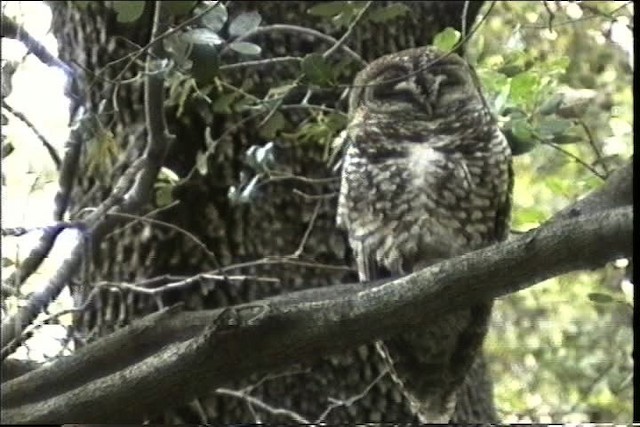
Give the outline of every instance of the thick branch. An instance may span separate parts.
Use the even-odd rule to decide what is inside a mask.
[[[559,212],[554,216],[554,220],[566,219],[586,214],[593,213],[613,208],[633,205],[633,158],[631,158],[626,165],[615,171],[601,187],[591,193],[586,197]]]
[[[379,285],[363,288],[353,285],[341,285],[315,290],[313,300],[306,300],[303,292],[220,310],[184,313],[171,310],[153,315],[81,349],[75,355],[2,384],[3,423],[32,423],[73,421],[94,422],[136,422],[141,413],[156,413],[167,407],[258,372],[282,370],[291,365],[355,347],[378,338],[396,334],[414,325],[484,300],[494,298],[523,289],[535,283],[573,270],[597,268],[612,260],[632,255],[633,207],[623,207],[567,220],[555,221],[508,241],[443,262],[411,275]]]

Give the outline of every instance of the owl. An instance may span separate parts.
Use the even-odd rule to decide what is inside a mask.
[[[506,238],[510,216],[513,179],[510,148],[487,107],[469,66],[459,55],[444,52],[432,47],[421,47],[390,54],[372,62],[356,76],[349,98],[349,123],[343,134],[347,146],[343,162],[336,223],[346,231],[356,261],[360,282],[386,277],[408,274],[445,259],[486,246]],[[456,395],[482,346],[493,304],[482,302],[470,308],[451,313],[427,324],[420,324],[376,344],[393,377],[421,422],[450,422],[456,403]]]

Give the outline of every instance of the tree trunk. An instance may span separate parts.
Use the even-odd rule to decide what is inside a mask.
[[[317,183],[300,180],[283,180],[266,183],[248,203],[232,203],[228,195],[230,187],[242,187],[241,174],[251,172],[242,161],[248,147],[267,143],[257,130],[261,117],[247,121],[234,130],[232,126],[244,117],[238,114],[212,116],[206,104],[191,97],[185,104],[184,113],[178,118],[175,107],[167,109],[167,119],[176,139],[165,165],[183,178],[193,168],[197,151],[205,149],[205,130],[209,127],[214,140],[225,134],[208,161],[207,175],[194,174],[172,194],[179,204],[151,217],[175,225],[197,236],[215,256],[208,254],[182,232],[143,222],[117,231],[94,248],[89,280],[131,281],[168,274],[191,275],[229,265],[259,260],[269,256],[287,256],[296,252],[308,228],[312,226],[299,257],[231,270],[228,274],[279,278],[278,284],[256,280],[218,281],[213,289],[197,288],[184,289],[163,296],[164,305],[181,301],[194,310],[238,303],[298,289],[304,285],[323,286],[357,279],[353,271],[346,268],[353,263],[344,234],[335,227],[336,198],[310,199],[293,190],[317,196],[337,191],[338,181]],[[340,357],[327,358],[310,367],[262,381],[249,394],[277,408],[287,408],[314,422],[330,404],[329,398],[345,400],[363,394],[361,398],[335,407],[326,418],[326,422],[416,421],[394,383],[384,374],[384,365],[372,346],[365,346]],[[79,101],[116,137],[122,164],[111,170],[96,166],[90,152],[103,141],[88,131],[71,211],[96,204],[107,195],[114,178],[138,151],[136,143],[145,139],[141,81],[119,85],[116,112],[111,104],[113,88],[106,79],[135,77],[137,65],[118,77],[127,60],[109,67],[98,77],[86,72],[79,91],[87,99]],[[86,10],[80,11],[70,2],[51,2],[54,20],[53,28],[60,45],[60,58],[94,73],[133,50],[131,44],[113,36],[120,35],[143,47],[148,42],[149,12],[133,25],[119,24],[101,2],[90,2]],[[448,26],[460,29],[465,2],[405,2],[412,12],[385,25],[366,22],[356,27],[346,44],[368,61],[390,52],[430,43],[434,35]],[[155,299],[138,295],[103,292],[86,313],[74,319],[78,344],[90,335],[101,336],[158,307]],[[280,23],[310,27],[339,39],[346,29],[336,29],[330,21],[305,13],[315,2],[233,2],[229,5],[230,19],[244,10],[258,10],[264,25]],[[322,144],[275,138],[277,167],[307,179],[337,177],[325,157],[326,147]],[[483,361],[479,359],[467,382],[455,416],[456,421],[496,421],[491,388]],[[292,421],[285,416],[271,414],[236,397],[221,396],[213,393],[201,400],[208,420],[218,422],[256,421],[256,415],[263,422]],[[297,56],[324,51],[332,45],[316,38],[293,33],[269,33],[253,40],[263,48],[262,57]],[[261,96],[270,88],[297,77],[297,67],[277,66],[240,72],[231,77],[234,84],[252,82],[251,93]],[[188,407],[176,409],[166,421],[203,422]],[[321,94],[323,103],[341,108],[338,89]],[[468,2],[467,29],[472,25],[483,2]],[[300,125],[302,114],[284,114],[287,121],[285,131],[292,132]],[[359,66],[352,64],[338,76],[340,83],[349,84]],[[77,304],[91,291],[83,279],[85,285],[72,288]],[[106,98],[108,107],[99,113],[98,106]],[[374,8],[395,2],[374,2]],[[237,390],[248,384],[228,386]],[[315,216],[317,200],[322,200]]]

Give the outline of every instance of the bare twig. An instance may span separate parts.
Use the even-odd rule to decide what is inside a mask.
[[[596,158],[596,162],[602,165],[602,167],[605,173],[605,177],[608,178],[611,172],[607,164],[603,160],[602,154],[596,144],[595,139],[590,129],[583,119],[579,119],[578,122],[585,132],[589,144],[593,151]]]
[[[303,236],[297,249],[291,256],[294,258],[299,258],[303,251],[304,247],[313,228],[323,200],[317,200],[313,213],[308,226]]]
[[[47,139],[25,115],[19,111],[17,111],[8,104],[2,99],[2,107],[24,123],[37,137],[41,142],[47,151],[53,162],[57,170],[60,170],[61,161],[59,156],[56,150],[53,146]]]
[[[242,68],[257,67],[268,65],[287,63],[299,63],[303,58],[295,57],[288,56],[286,57],[277,57],[259,60],[241,62],[233,64],[223,65],[219,67],[219,71],[228,71],[242,69]]]
[[[334,38],[316,30],[310,28],[293,25],[281,24],[275,24],[256,28],[256,30],[238,38],[237,41],[245,40],[258,35],[273,32],[291,32],[309,35],[333,44],[337,44],[339,41]],[[341,49],[362,66],[368,64],[356,52],[341,44],[339,47]]]
[[[554,13],[551,9],[549,5],[547,0],[543,0],[543,5],[549,17],[548,18],[548,28],[549,32],[553,31],[553,22],[555,18],[555,14]]]
[[[575,23],[579,22],[592,20],[604,16],[601,14],[594,14],[592,15],[583,17],[575,19],[570,19],[565,21],[559,22],[555,22],[554,25],[555,27],[575,24]],[[608,19],[613,19],[617,16],[615,14],[619,11],[627,7],[628,4],[633,2],[629,1],[630,2],[626,2],[619,7],[612,11],[609,15],[604,15]],[[520,28],[539,29],[543,29],[548,28],[548,24],[523,24]],[[584,9],[589,10],[588,8],[583,8],[584,2],[579,6]]]
[[[541,141],[546,145],[551,147],[559,151],[579,164],[590,171],[592,173],[599,178],[606,181],[606,177],[599,172],[594,168],[586,162],[581,159],[577,156],[554,143],[546,141]]]
[[[293,411],[283,408],[277,408],[270,405],[261,400],[241,391],[237,391],[225,388],[216,388],[216,394],[233,397],[243,400],[250,406],[255,406],[273,415],[284,416],[297,423],[308,425],[311,422],[299,414]],[[260,420],[254,412],[256,418],[255,422],[260,422]]]
[[[462,14],[461,19],[461,38],[464,39],[466,38],[467,26],[467,20],[469,4],[469,0],[465,0],[463,6]]]
[[[218,268],[222,266],[213,252],[207,248],[206,244],[199,239],[192,233],[176,225],[159,220],[157,220],[143,216],[135,215],[124,213],[108,213],[108,215],[128,219],[142,221],[154,225],[171,229],[176,231],[184,235],[192,241],[199,247],[200,247],[212,262],[214,267]]]
[[[360,21],[364,15],[368,10],[373,2],[374,1],[368,1],[361,9],[355,17],[351,22],[349,26],[341,38],[326,51],[322,55],[325,59],[329,57],[344,45],[346,41],[351,35],[355,29],[356,26]]]
[[[388,369],[384,369],[371,383],[367,385],[363,391],[347,399],[339,399],[329,398],[330,404],[321,415],[317,419],[314,424],[319,424],[323,422],[329,414],[331,412],[335,409],[342,406],[347,407],[352,405],[359,400],[365,397],[376,384],[389,372]]]

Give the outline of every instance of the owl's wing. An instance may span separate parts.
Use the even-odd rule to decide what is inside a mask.
[[[510,229],[510,222],[512,206],[512,195],[514,183],[514,174],[512,165],[509,162],[508,169],[508,190],[503,201],[499,205],[496,213],[495,226],[496,241],[502,241],[507,239]]]

